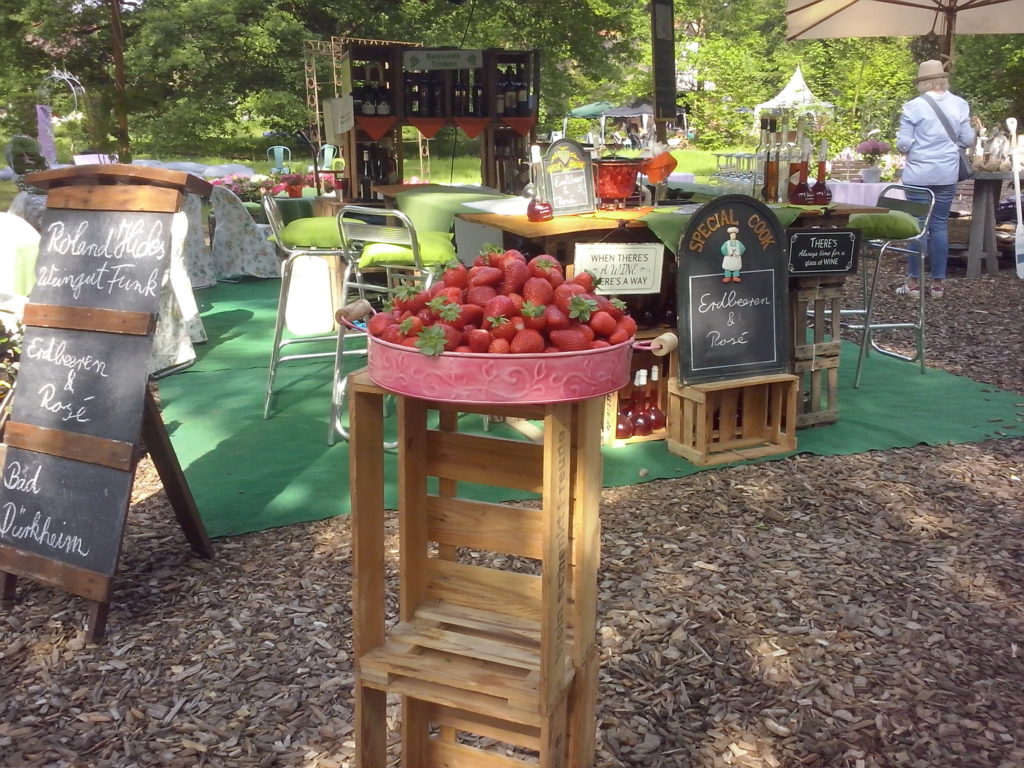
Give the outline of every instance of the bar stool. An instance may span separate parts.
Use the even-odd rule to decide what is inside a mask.
[[[863,261],[873,261],[870,277],[862,271],[865,305],[863,310],[843,310],[843,314],[862,314],[863,324],[846,324],[848,328],[862,330],[862,335],[853,388],[859,388],[864,359],[872,349],[884,355],[912,362],[919,362],[922,375],[925,371],[925,308],[924,241],[934,204],[934,194],[930,189],[906,185],[892,184],[882,189],[875,206],[892,211],[899,211],[913,216],[919,222],[919,232],[911,236],[902,235],[868,237],[862,240],[861,257]],[[910,321],[877,323],[872,321],[878,278],[883,257],[890,251],[917,259],[920,290],[914,319]],[[916,354],[911,357],[880,347],[875,340],[875,332],[893,329],[913,329],[915,337]]]

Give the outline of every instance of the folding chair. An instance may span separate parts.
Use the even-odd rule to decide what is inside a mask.
[[[278,174],[291,173],[291,149],[283,145],[275,145],[268,148],[267,153],[267,157],[271,164],[270,174]]]
[[[269,418],[275,383],[279,365],[287,361],[334,358],[334,351],[322,350],[286,354],[285,350],[292,345],[335,342],[337,327],[334,312],[343,305],[343,278],[345,271],[344,250],[331,248],[292,247],[285,244],[282,238],[284,227],[280,210],[273,195],[264,195],[263,208],[278,248],[284,257],[281,267],[281,283],[272,350],[264,401],[264,418]],[[287,329],[289,337],[284,337]]]
[[[870,236],[870,231],[862,241],[861,254],[862,261],[874,262],[869,278],[862,270],[862,282],[864,293],[864,310],[844,310],[842,314],[862,314],[863,324],[847,324],[848,328],[861,330],[862,334],[853,388],[859,388],[864,360],[871,348],[884,355],[912,362],[919,362],[922,375],[925,371],[925,290],[924,262],[926,253],[924,243],[934,203],[934,194],[927,188],[896,184],[892,184],[882,189],[875,206],[909,214],[919,221],[919,233],[909,236]],[[872,321],[879,273],[882,260],[888,252],[916,258],[921,288],[914,317],[911,321],[878,323]],[[916,353],[912,356],[905,355],[880,347],[875,340],[876,331],[908,328],[914,330]]]
[[[410,219],[398,210],[346,205],[337,213],[337,220],[345,262],[342,294],[346,303],[365,298],[380,309],[401,286],[412,286],[422,290],[429,288],[435,276],[433,269],[425,265],[419,237]],[[342,422],[347,382],[343,369],[344,357],[367,354],[365,345],[354,348],[347,346],[347,342],[355,338],[364,338],[365,334],[342,325],[337,332],[328,445],[333,445],[337,436],[348,441],[348,431]],[[446,263],[448,259],[441,262],[435,253],[430,255],[433,264]]]

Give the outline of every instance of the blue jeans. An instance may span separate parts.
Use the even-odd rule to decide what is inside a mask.
[[[919,243],[915,242],[912,247],[916,250],[923,246],[930,265],[931,279],[936,280],[945,279],[949,253],[948,220],[957,184],[947,185],[923,185],[934,193],[935,200],[927,232]],[[919,279],[917,258],[907,256],[907,274],[910,278]],[[908,189],[907,198],[916,202],[927,202],[927,197]]]

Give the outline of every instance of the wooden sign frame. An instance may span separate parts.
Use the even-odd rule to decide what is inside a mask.
[[[544,199],[551,204],[553,216],[593,213],[596,209],[594,174],[592,160],[590,154],[581,144],[568,139],[559,139],[549,145],[542,159],[541,166],[541,182],[543,186]]]
[[[790,363],[787,256],[784,232],[772,210],[747,195],[724,195],[704,205],[693,214],[678,243],[677,299],[679,339],[679,380],[688,385],[766,374],[788,373]]]
[[[38,355],[24,353],[9,416],[3,424],[2,479],[0,490],[0,601],[5,607],[15,603],[17,578],[26,578],[76,594],[92,602],[86,633],[90,642],[104,636],[136,468],[148,450],[188,544],[202,557],[213,557],[212,546],[172,446],[145,371],[135,364],[150,355],[159,299],[159,278],[168,264],[162,263],[145,273],[147,259],[170,262],[170,216],[181,210],[185,191],[209,195],[209,183],[181,172],[121,165],[96,165],[54,170],[28,176],[31,184],[49,189],[44,237],[37,270],[51,269],[48,281],[38,280],[25,311],[26,338],[35,340]],[[116,305],[117,299],[95,298],[102,293],[82,277],[106,281],[111,295],[123,289],[127,309]],[[65,378],[62,392],[46,380],[53,367]],[[67,297],[70,283],[79,286],[66,304],[39,298]],[[87,342],[87,353],[75,357],[78,342]],[[112,275],[140,270],[130,281]],[[117,345],[131,341],[129,353],[119,352]],[[109,386],[128,387],[113,398]],[[60,479],[48,486],[44,470]],[[35,389],[17,389],[21,381],[32,382]],[[95,393],[105,385],[109,403]],[[119,414],[112,424],[102,417],[115,411]],[[110,358],[95,353],[96,349],[111,350]],[[113,538],[101,540],[102,531]]]

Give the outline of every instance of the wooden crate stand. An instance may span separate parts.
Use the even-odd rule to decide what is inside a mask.
[[[386,694],[398,694],[402,703],[403,765],[429,768],[453,765],[505,765],[498,754],[485,754],[475,763],[451,735],[455,729],[496,739],[488,730],[503,734],[502,741],[539,752],[531,766],[585,768],[593,759],[597,665],[595,648],[597,571],[600,547],[599,507],[601,483],[600,427],[603,398],[539,406],[477,407],[399,397],[399,504],[398,623],[387,629],[384,543],[382,391],[362,372],[350,376],[351,480],[354,562],[353,633],[356,662],[356,764],[361,768],[383,768],[386,764]],[[459,416],[467,412],[544,421],[543,444],[459,432]],[[459,494],[460,483],[484,484],[540,493],[541,507],[475,501]],[[496,567],[485,553],[502,553],[510,567]],[[440,739],[429,738],[429,724],[440,728]],[[430,411],[438,412],[437,428],[430,427]]]
[[[800,378],[800,394],[798,398],[796,428],[832,423],[838,420],[838,373],[840,358],[840,341],[835,334],[833,320],[840,318],[844,281],[843,276],[793,278],[790,284],[790,326],[793,330],[793,370]],[[809,323],[811,327],[811,341],[807,336]],[[831,332],[826,340],[826,328]]]
[[[670,388],[669,436],[667,446],[670,452],[682,456],[695,465],[712,465],[785,453],[796,448],[795,426],[798,377],[788,374],[775,374],[684,386],[672,381]]]
[[[677,352],[673,351],[668,356],[657,356],[648,350],[638,349],[633,352],[631,362],[630,383],[625,387],[606,396],[604,407],[602,433],[602,440],[605,445],[664,440],[668,437],[669,390],[669,382],[674,379],[678,368]],[[644,368],[648,370],[657,365],[660,369],[660,378],[658,384],[658,404],[666,416],[666,426],[645,436],[634,436],[620,441],[615,435],[620,396],[629,397],[632,392],[632,381],[637,370]],[[652,339],[665,332],[664,328],[653,331],[643,331],[637,334],[638,340]]]

